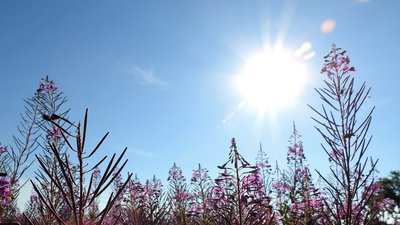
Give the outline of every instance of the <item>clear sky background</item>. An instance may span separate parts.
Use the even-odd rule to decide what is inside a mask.
[[[41,77],[49,75],[69,98],[67,106],[72,108],[70,118],[75,121],[83,119],[85,108],[89,108],[89,144],[94,145],[106,131],[110,131],[110,136],[97,156],[121,151],[127,145],[129,162],[126,169],[136,173],[141,180],[151,178],[153,174],[164,180],[174,162],[183,169],[184,175],[189,177],[199,162],[216,174],[216,167],[227,160],[231,138],[236,137],[239,150],[248,161],[254,162],[260,142],[274,165],[276,160],[284,168],[288,143],[294,120],[298,130],[303,136],[306,157],[312,168],[327,171],[329,167],[328,160],[320,146],[322,139],[313,127],[315,123],[310,118],[312,111],[306,105],[320,106],[321,102],[314,88],[322,87],[323,75],[319,73],[324,56],[330,51],[332,43],[346,49],[357,71],[355,75],[358,84],[364,81],[372,88],[371,97],[365,105],[366,110],[376,105],[370,132],[374,136],[368,154],[379,159],[378,168],[381,176],[387,176],[390,170],[400,169],[400,1],[392,0],[282,1],[70,1],[0,1],[0,88],[1,117],[0,142],[9,144],[19,122],[19,113],[24,111],[22,98],[32,97]],[[307,80],[293,102],[273,113],[260,114],[258,110],[244,102],[248,101],[238,89],[234,79],[242,72],[248,59],[269,47],[279,46],[293,53],[305,43],[310,48],[300,57],[307,68]],[[283,86],[279,88],[291,93],[291,88]]]

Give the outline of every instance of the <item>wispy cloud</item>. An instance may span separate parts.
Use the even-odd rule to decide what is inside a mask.
[[[117,62],[115,68],[115,72],[124,76],[128,76],[133,79],[134,82],[136,82],[147,85],[153,85],[161,87],[166,87],[169,83],[156,76],[153,69],[144,69],[138,66],[133,63],[127,62]]]
[[[163,80],[159,78],[154,75],[153,70],[146,71],[138,67],[139,66],[132,65],[131,68],[129,68],[128,72],[134,76],[134,78],[138,80],[143,83],[148,84],[160,86],[164,87],[168,85],[168,83]]]
[[[154,158],[156,155],[153,153],[148,151],[144,151],[136,149],[134,150],[128,151],[131,153],[141,157],[148,158]]]

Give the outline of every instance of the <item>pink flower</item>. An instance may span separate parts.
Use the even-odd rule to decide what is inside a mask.
[[[46,92],[50,93],[51,92],[57,92],[58,88],[55,84],[54,81],[52,81],[52,80],[48,82],[45,87]]]
[[[192,177],[192,181],[196,181],[200,179],[201,175],[199,171],[195,170],[197,171],[194,171]]]
[[[10,185],[10,178],[6,177],[3,177],[0,181],[0,188],[2,188],[8,185]]]
[[[198,213],[201,211],[201,208],[199,204],[197,203],[195,203],[192,209],[193,212]]]
[[[272,183],[272,187],[276,189],[280,186],[280,182],[278,181],[276,181]]]
[[[381,192],[382,186],[379,182],[375,182],[370,185],[364,186],[364,190],[363,195],[377,195]]]
[[[341,58],[341,62],[345,64],[349,64],[350,62],[350,60],[348,56],[345,56]]]
[[[95,168],[94,168],[93,172],[93,176],[94,178],[98,178],[99,177],[101,172],[99,168],[97,167]]]
[[[338,63],[333,61],[330,63],[330,67],[334,69],[339,67],[341,65]]]
[[[289,190],[290,190],[290,186],[287,182],[283,182],[278,181],[274,182],[273,181],[272,186],[275,190],[276,189],[278,195],[280,195]]]
[[[41,93],[45,88],[45,86],[41,81],[39,84],[39,88],[37,89],[37,93]]]
[[[220,186],[216,186],[212,188],[212,194],[219,196],[223,196],[225,191],[224,187]]]
[[[11,198],[12,192],[10,181],[10,178],[6,177],[3,177],[0,181],[0,205],[1,207],[5,207],[8,203]]]
[[[58,139],[62,139],[60,138],[62,137],[60,129],[58,127],[54,127],[53,130],[53,131],[49,129],[47,131],[47,138],[50,138],[54,140]]]
[[[0,147],[0,154],[1,154],[7,151],[7,147],[1,146]]]
[[[173,166],[169,171],[169,175],[167,181],[168,179],[168,181],[172,179],[173,180],[185,180],[184,175],[183,177],[182,172],[180,168],[176,166],[175,162]]]
[[[37,89],[37,93],[42,93],[43,89],[44,90],[48,93],[56,93],[58,91],[58,87],[56,85],[54,81],[50,80],[51,81],[45,80],[44,83],[42,82],[39,83],[39,88]]]
[[[37,203],[38,201],[38,196],[36,195],[32,195],[31,194],[30,199],[32,203]]]
[[[180,191],[177,193],[176,194],[174,198],[177,202],[182,202],[182,201],[190,199],[190,197],[191,197],[189,193],[185,191]]]
[[[333,49],[329,55],[325,57],[325,61],[321,69],[321,73],[326,73],[329,78],[331,79],[333,74],[334,75],[339,76],[346,74],[350,72],[355,71],[355,68],[350,66],[350,60],[348,56],[343,54],[346,52],[344,52],[338,53],[337,51],[338,49],[334,46],[333,45]],[[342,74],[338,73],[338,71],[342,73]]]

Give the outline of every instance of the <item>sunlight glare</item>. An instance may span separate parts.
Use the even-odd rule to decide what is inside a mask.
[[[266,112],[276,113],[276,111],[292,103],[300,93],[306,82],[306,68],[304,64],[297,59],[291,54],[279,49],[269,50],[259,53],[248,59],[241,74],[237,78],[238,89],[245,98],[248,103],[262,114]]]

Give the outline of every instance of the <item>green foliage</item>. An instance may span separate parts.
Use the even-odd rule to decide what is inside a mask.
[[[389,177],[385,177],[380,179],[379,181],[381,184],[385,199],[386,198],[393,200],[397,207],[400,208],[400,170],[395,170],[397,171],[391,171]]]

